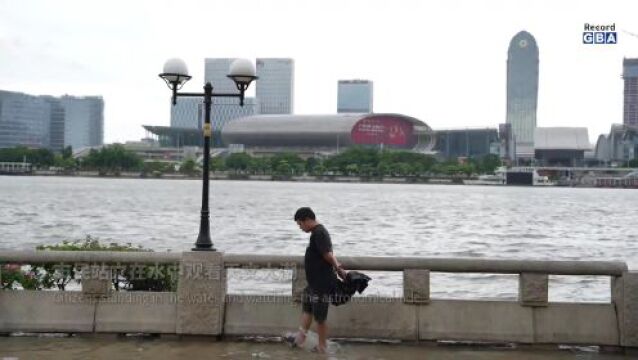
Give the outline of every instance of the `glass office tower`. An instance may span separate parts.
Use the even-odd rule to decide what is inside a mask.
[[[536,127],[539,69],[539,51],[534,37],[526,31],[521,31],[513,37],[509,45],[507,64],[507,104],[506,123],[510,124],[516,144],[516,157],[530,159],[534,157],[534,132]]]

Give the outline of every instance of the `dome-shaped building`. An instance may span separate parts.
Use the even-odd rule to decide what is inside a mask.
[[[398,114],[333,114],[331,115],[257,115],[237,119],[227,124],[221,131],[222,141],[225,145],[236,144],[241,144],[248,149],[269,151],[327,151],[352,146],[374,146],[427,152],[433,148],[434,138],[432,129],[425,123],[415,118]]]

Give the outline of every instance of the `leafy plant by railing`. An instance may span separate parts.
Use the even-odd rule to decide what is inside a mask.
[[[0,267],[1,275],[0,285],[2,289],[17,289],[19,284],[23,289],[34,290],[50,289],[56,287],[60,290],[65,290],[68,284],[74,281],[81,281],[82,264],[32,264],[23,267],[17,264],[5,264]],[[175,291],[177,287],[177,266],[165,264],[160,265],[121,264],[114,266],[103,267],[111,272],[112,283],[115,290],[142,291]],[[72,241],[64,241],[58,244],[37,246],[35,250],[44,251],[105,251],[128,252],[153,252],[149,249],[145,249],[141,246],[134,246],[130,243],[123,244],[113,243],[106,244],[100,243],[99,239],[88,235],[85,239]],[[101,264],[87,264],[93,266]]]
[[[17,264],[5,264],[0,266],[0,289],[15,289],[18,285],[27,290],[40,290],[44,288],[52,288],[55,282],[53,274],[45,272],[41,266],[31,266],[26,269]]]

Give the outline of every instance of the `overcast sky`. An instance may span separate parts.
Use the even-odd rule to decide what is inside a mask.
[[[141,124],[170,125],[169,90],[158,76],[167,57],[182,57],[186,62],[193,78],[184,89],[198,92],[203,84],[204,57],[290,57],[295,59],[295,114],[328,114],[336,112],[337,80],[359,78],[374,81],[374,112],[395,112],[415,117],[435,128],[494,127],[505,120],[506,98],[506,60],[509,41],[518,31],[527,30],[535,37],[539,47],[540,63],[538,126],[587,126],[592,142],[601,133],[608,132],[611,124],[622,122],[622,57],[638,57],[638,36],[632,36],[623,31],[638,34],[638,1],[476,1],[339,0],[234,1],[72,1],[0,0],[0,89],[38,94],[102,95],[105,101],[105,143],[137,140],[146,135]],[[582,45],[584,23],[617,25],[618,45]]]

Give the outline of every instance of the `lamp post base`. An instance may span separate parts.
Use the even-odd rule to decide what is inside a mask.
[[[216,249],[212,247],[208,248],[195,247],[190,250],[192,251],[217,251]]]
[[[203,186],[203,191],[202,208],[200,220],[200,226],[198,236],[193,249],[192,247],[192,251],[217,251],[213,246],[210,234],[210,225],[208,205],[208,178],[207,174],[203,174],[205,179]],[[209,167],[208,166],[206,159],[205,160],[205,168]]]

